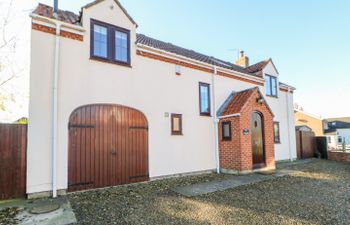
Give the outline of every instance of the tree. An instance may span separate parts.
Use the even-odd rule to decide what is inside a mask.
[[[6,103],[11,102],[15,102],[15,98],[14,96],[13,89],[9,88],[12,81],[16,79],[23,69],[22,69],[15,65],[15,55],[17,47],[16,45],[18,40],[18,34],[22,28],[18,27],[14,32],[13,29],[10,29],[13,21],[16,14],[13,9],[14,0],[6,0],[0,2],[0,111],[6,111]]]

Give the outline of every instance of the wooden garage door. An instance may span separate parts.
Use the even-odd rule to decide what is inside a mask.
[[[134,109],[118,105],[87,105],[79,108],[72,113],[69,123],[69,151],[68,182],[69,191],[73,191],[105,187],[136,182],[145,181],[149,179],[148,170],[148,125],[145,116],[140,112]]]

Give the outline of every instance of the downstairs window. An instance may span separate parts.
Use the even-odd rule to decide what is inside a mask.
[[[274,128],[274,143],[280,143],[280,126],[279,122],[274,122],[273,126]]]

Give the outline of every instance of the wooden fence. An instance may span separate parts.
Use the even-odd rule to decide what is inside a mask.
[[[296,131],[296,139],[297,151],[297,155],[298,159],[300,159],[311,158],[315,156],[316,144],[315,140],[315,136],[314,132],[306,131]]]
[[[0,200],[14,198],[24,197],[26,193],[26,157],[27,135],[27,125],[13,124],[0,124]]]

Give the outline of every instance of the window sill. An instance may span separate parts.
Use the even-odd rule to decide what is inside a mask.
[[[170,135],[175,136],[183,136],[183,134],[181,133],[173,133]]]
[[[274,144],[281,144],[281,142],[274,142]]]
[[[232,141],[232,139],[222,139],[221,141],[227,142]]]
[[[93,56],[92,57],[91,55],[90,60],[102,62],[116,65],[123,66],[131,68],[133,67],[129,64],[131,63],[126,63],[115,61],[114,61],[104,58]]]
[[[212,117],[211,114],[204,113],[200,113],[200,116],[207,117]]]
[[[278,99],[278,96],[268,95],[265,96]]]

